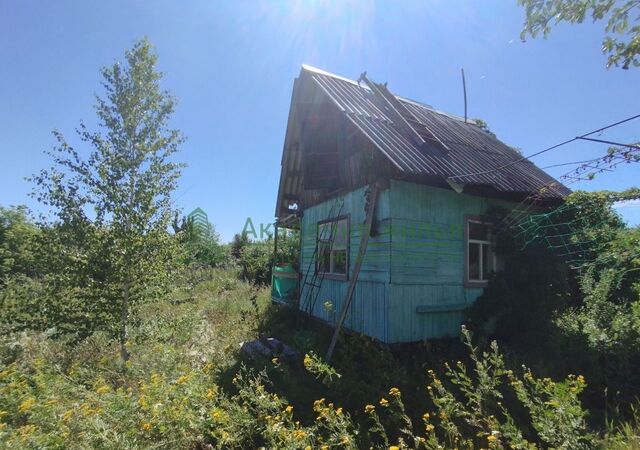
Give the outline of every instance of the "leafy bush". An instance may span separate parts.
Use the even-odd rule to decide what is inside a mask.
[[[19,274],[35,277],[38,273],[39,263],[36,252],[36,246],[40,232],[37,226],[30,221],[27,216],[27,209],[23,205],[18,207],[6,208],[0,207],[0,287],[7,276]]]
[[[299,236],[297,232],[289,232],[287,233],[281,232],[278,238],[278,242],[277,255],[274,255],[274,241],[271,239],[253,242],[239,237],[235,238],[231,245],[231,254],[238,254],[237,263],[241,269],[240,275],[242,279],[249,281],[255,284],[262,285],[271,284],[272,267],[276,264],[289,264],[297,269],[299,260],[298,258]]]
[[[275,393],[266,371],[256,372],[247,368],[233,369],[232,384],[225,385],[226,363],[201,355],[190,355],[183,350],[204,327],[180,328],[180,338],[166,340],[158,352],[158,345],[136,340],[132,345],[136,358],[124,364],[118,360],[116,349],[96,333],[72,351],[36,336],[20,338],[21,353],[7,361],[0,375],[0,444],[23,448],[128,448],[173,447],[256,448],[260,447],[289,449],[328,448],[352,449],[372,446],[376,448],[462,448],[530,448],[534,445],[559,448],[592,448],[597,440],[587,432],[582,408],[577,397],[585,386],[582,377],[572,377],[560,383],[536,379],[528,370],[520,377],[507,370],[495,343],[489,352],[481,353],[470,345],[469,335],[465,333],[472,363],[468,369],[462,362],[447,370],[443,380],[430,371],[432,381],[427,388],[432,402],[419,425],[413,422],[406,413],[400,389],[392,386],[376,406],[369,404],[351,412],[321,397],[306,406],[313,415],[311,420],[302,423],[290,402]],[[338,374],[312,354],[305,357],[306,368],[330,383]],[[509,393],[517,397],[528,415],[516,418],[501,401]],[[163,326],[149,329],[153,342],[160,341],[158,333],[167,333]],[[195,318],[192,305],[186,305],[181,314]],[[203,348],[216,341],[209,339]],[[145,353],[138,346],[149,347]]]
[[[205,227],[201,224],[196,225],[192,219],[184,217],[179,222],[177,213],[176,212],[172,225],[174,231],[181,245],[183,251],[182,260],[183,264],[189,265],[191,264],[203,267],[223,267],[229,263],[229,256],[227,251],[224,246],[220,244],[220,240],[214,226],[208,222]]]

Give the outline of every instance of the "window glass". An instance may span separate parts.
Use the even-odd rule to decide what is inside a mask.
[[[318,245],[317,268],[318,272],[322,273],[342,275],[346,275],[348,271],[348,244],[349,236],[348,219],[344,218],[337,220],[331,221],[318,224]]]
[[[475,240],[490,241],[489,229],[489,225],[476,222],[468,221],[469,231],[469,239]]]
[[[341,250],[333,252],[333,261],[334,265],[333,268],[332,273],[346,274],[347,268],[347,257],[346,250]]]
[[[319,224],[318,229],[318,240],[321,242],[330,242],[331,238],[331,228],[332,222],[327,222],[329,223],[325,223]]]
[[[320,243],[318,251],[318,272],[330,272],[330,248],[327,244],[323,245]]]
[[[334,240],[334,249],[345,249],[347,245],[347,219],[343,219],[334,223],[335,230],[334,231],[335,235]]]
[[[482,263],[481,265],[482,269],[481,280],[488,280],[489,274],[493,272],[493,265],[491,264],[490,251],[490,244],[481,244],[481,257]]]
[[[478,220],[467,220],[467,240],[465,245],[467,246],[466,273],[466,282],[474,282],[483,283],[487,282],[491,274],[499,270],[501,262],[494,254],[493,250],[492,235],[492,225],[489,223],[482,223]]]
[[[469,243],[468,252],[468,276],[469,280],[480,280],[480,250],[481,244]]]

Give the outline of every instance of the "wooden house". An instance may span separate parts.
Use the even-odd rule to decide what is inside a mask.
[[[457,335],[464,312],[482,292],[492,271],[500,270],[500,259],[493,253],[492,226],[483,215],[495,204],[510,209],[534,193],[539,201],[559,202],[569,191],[538,167],[476,124],[415,101],[392,94],[386,85],[374,83],[364,73],[357,82],[307,66],[303,66],[294,84],[281,165],[281,172],[276,209],[277,227],[300,229],[300,254],[297,291],[290,299],[278,299],[333,325],[344,318],[344,327],[388,343],[402,343]]]

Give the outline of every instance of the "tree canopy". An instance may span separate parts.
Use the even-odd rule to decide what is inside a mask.
[[[162,284],[160,279],[166,275],[167,264],[171,259],[171,241],[167,232],[173,213],[171,194],[175,189],[182,165],[171,160],[183,140],[179,131],[169,127],[169,121],[175,105],[175,98],[160,86],[162,75],[156,68],[157,57],[148,41],[144,38],[126,52],[124,65],[118,62],[102,69],[104,97],[97,96],[95,106],[99,127],[97,131],[91,131],[82,123],[77,131],[81,142],[92,149],[84,154],[73,147],[59,131],[53,132],[58,144],[51,153],[54,165],[33,177],[37,187],[34,193],[37,199],[51,207],[55,218],[53,225],[61,242],[59,254],[67,254],[57,274],[73,272],[75,276],[61,278],[69,283],[88,286],[95,297],[88,308],[92,311],[103,309],[101,317],[112,325],[116,322],[123,358],[129,357],[125,345],[127,338],[127,324],[136,304],[150,296],[152,291]]]
[[[632,66],[640,68],[640,0],[518,0],[519,4],[525,8],[526,14],[526,20],[521,35],[523,42],[528,35],[534,38],[541,34],[546,38],[553,27],[563,22],[574,23],[583,23],[585,19],[590,18],[594,22],[605,20],[605,35],[602,42],[602,52],[608,56],[607,67],[615,66],[627,69]]]

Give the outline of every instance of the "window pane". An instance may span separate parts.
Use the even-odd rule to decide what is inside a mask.
[[[318,272],[324,272],[328,273],[330,270],[330,253],[328,245],[319,245],[318,254],[318,269],[317,267]]]
[[[470,243],[468,245],[468,274],[469,280],[480,280],[480,244]]]
[[[482,244],[482,280],[488,280],[490,274],[493,270],[490,255],[490,246],[487,244]]]
[[[490,240],[489,231],[489,225],[473,222],[469,222],[469,239],[476,240],[482,240],[486,241]]]
[[[318,226],[318,240],[321,241],[325,242],[329,242],[331,238],[331,227],[332,223],[328,222],[330,223],[323,223]]]
[[[334,234],[334,249],[345,249],[347,244],[347,238],[348,234],[347,225],[347,219],[343,219],[334,223],[335,227]]]
[[[346,274],[347,268],[347,255],[346,250],[339,250],[333,252],[333,273],[342,274]]]

